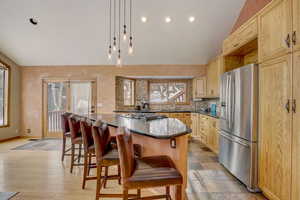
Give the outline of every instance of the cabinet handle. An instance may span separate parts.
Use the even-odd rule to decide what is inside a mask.
[[[297,41],[296,36],[296,31],[293,32],[292,41],[295,46]]]
[[[288,34],[286,40],[285,38],[285,42],[288,48],[290,48],[291,44],[291,41],[290,34]]]
[[[239,45],[239,43],[235,44],[234,43],[234,47],[240,46]]]
[[[292,110],[295,114],[296,112],[296,99],[293,99],[292,108]]]
[[[288,100],[285,106],[285,108],[289,114],[290,112],[290,100]]]

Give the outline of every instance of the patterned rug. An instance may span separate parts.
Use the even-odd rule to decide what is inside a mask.
[[[19,146],[16,147],[11,150],[24,150],[37,151],[35,150],[41,151],[39,150],[46,151],[60,151],[62,147],[62,139],[41,139],[37,140],[33,140],[35,141],[29,140],[29,142],[23,145]]]
[[[0,192],[0,200],[8,200],[15,196],[15,195],[19,193],[16,192]]]

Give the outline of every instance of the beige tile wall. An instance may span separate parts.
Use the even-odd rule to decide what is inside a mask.
[[[115,108],[115,77],[118,76],[201,76],[206,74],[206,65],[149,65],[147,66],[124,66],[121,68],[113,66],[53,66],[31,67],[22,67],[21,82],[22,88],[22,121],[21,125],[22,135],[38,136],[42,136],[42,79],[45,78],[73,78],[71,79],[89,78],[97,80],[97,113],[111,113]],[[31,133],[27,134],[25,129],[31,129]]]

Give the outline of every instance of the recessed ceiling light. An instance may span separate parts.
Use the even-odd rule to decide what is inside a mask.
[[[165,20],[166,23],[170,23],[171,22],[171,18],[170,17],[166,17]]]
[[[141,21],[144,23],[148,22],[147,21],[147,18],[145,17],[141,17]]]
[[[30,18],[29,20],[32,25],[37,25],[38,23],[37,19],[33,18]]]
[[[195,21],[195,17],[191,16],[190,15],[189,20],[190,22],[194,22]]]

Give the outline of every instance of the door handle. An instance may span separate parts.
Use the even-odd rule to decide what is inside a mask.
[[[293,32],[292,41],[295,46],[297,41],[296,36],[296,31]]]
[[[293,99],[292,108],[293,113],[296,113],[296,99]]]
[[[288,100],[285,106],[285,108],[289,114],[290,112],[290,100]]]
[[[285,38],[285,42],[288,48],[290,48],[291,44],[291,41],[290,34],[288,34],[286,40]]]

